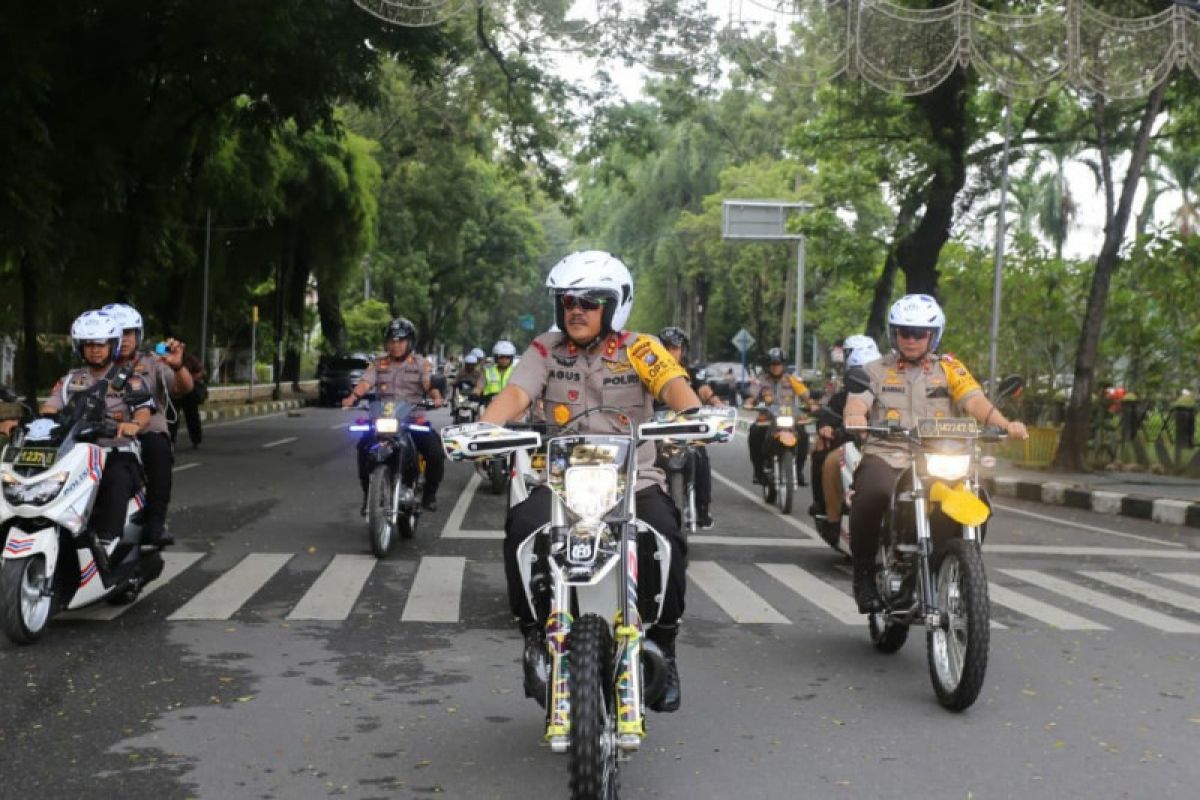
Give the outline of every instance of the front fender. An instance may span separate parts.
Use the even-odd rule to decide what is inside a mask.
[[[51,574],[58,561],[59,549],[59,538],[57,530],[51,526],[29,533],[16,529],[9,530],[1,556],[4,561],[27,558],[44,553],[46,559],[47,571]]]

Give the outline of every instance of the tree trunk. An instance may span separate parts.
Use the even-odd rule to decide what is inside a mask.
[[[294,390],[298,391],[305,333],[305,304],[311,256],[307,237],[302,231],[299,236],[284,292],[286,341],[282,374],[283,380],[290,381]]]
[[[923,204],[927,192],[921,191],[904,198],[898,212],[893,235],[893,245],[889,248],[881,274],[876,284],[866,328],[865,334],[877,340],[881,340],[886,332],[886,318],[891,299],[896,273],[900,266],[899,248],[901,243],[907,239],[917,212]]]
[[[322,335],[326,342],[338,353],[346,352],[347,347],[346,330],[340,303],[340,291],[337,286],[336,280],[330,277],[318,277],[317,290],[317,306]]]
[[[38,301],[37,270],[29,253],[24,253],[20,258],[19,272],[22,296],[22,325],[23,331],[22,354],[22,373],[19,387],[24,396],[26,404],[35,409],[38,408],[37,392],[38,384],[38,342],[37,307]]]
[[[1148,156],[1150,136],[1154,122],[1161,108],[1166,86],[1165,82],[1154,89],[1148,98],[1134,142],[1119,201],[1114,208],[1111,165],[1113,155],[1107,147],[1109,130],[1103,100],[1097,100],[1096,121],[1107,201],[1104,241],[1096,263],[1077,350],[1073,385],[1066,413],[1066,419],[1053,465],[1057,470],[1080,471],[1085,469],[1095,365],[1104,321],[1108,293],[1113,275],[1120,264],[1119,252],[1130,220],[1135,193]]]

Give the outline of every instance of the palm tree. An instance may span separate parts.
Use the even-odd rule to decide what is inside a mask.
[[[1158,163],[1165,182],[1181,194],[1181,204],[1174,214],[1174,221],[1182,236],[1187,237],[1194,235],[1200,225],[1200,209],[1197,205],[1197,189],[1200,189],[1200,148],[1190,143],[1181,143],[1176,141],[1169,147],[1160,149],[1158,153]]]
[[[1048,237],[1054,246],[1056,258],[1061,259],[1064,244],[1071,227],[1073,226],[1078,209],[1065,175],[1065,165],[1078,147],[1074,143],[1065,142],[1052,145],[1046,149],[1055,164],[1053,170],[1040,176],[1037,182],[1039,198],[1037,213],[1037,224],[1042,233]]]

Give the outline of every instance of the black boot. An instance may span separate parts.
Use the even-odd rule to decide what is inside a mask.
[[[657,625],[651,628],[647,635],[662,651],[665,658],[667,669],[667,678],[664,690],[657,702],[650,706],[651,710],[662,713],[669,713],[677,711],[681,704],[681,684],[677,664],[675,642],[679,627],[677,623],[669,626]]]
[[[859,566],[855,564],[853,578],[853,591],[859,613],[877,613],[884,610],[884,605],[876,586],[874,565]]]
[[[547,694],[549,673],[549,657],[546,644],[544,627],[537,623],[521,623],[521,631],[525,641],[523,656],[524,678],[524,689],[526,697],[531,697],[545,709]]]
[[[366,517],[368,512],[368,499],[369,481],[363,480],[360,481],[362,490],[362,499],[360,511],[360,516]]]
[[[143,542],[161,548],[175,544],[174,537],[167,531],[165,523],[165,515],[148,511],[145,518],[145,525],[143,531]]]

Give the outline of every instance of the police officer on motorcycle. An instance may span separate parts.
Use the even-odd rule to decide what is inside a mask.
[[[888,312],[888,333],[893,352],[862,367],[870,387],[849,394],[845,405],[845,423],[848,428],[868,425],[882,426],[890,423],[907,428],[915,426],[917,419],[950,416],[964,412],[985,426],[996,425],[1007,429],[1009,437],[1028,438],[1023,423],[1008,421],[990,401],[965,365],[950,355],[936,354],[947,320],[936,299],[924,294],[909,294],[896,301]],[[874,572],[880,529],[897,478],[909,465],[909,453],[905,445],[873,438],[865,444],[863,457],[855,473],[850,525],[854,569],[853,588],[859,613],[875,613],[884,610],[875,582]]]
[[[667,350],[687,371],[689,380],[702,403],[714,406],[724,406],[723,402],[707,382],[698,380],[695,371],[687,365],[687,353],[690,340],[685,330],[675,326],[668,326],[660,332],[659,339]],[[715,526],[710,511],[712,487],[711,466],[707,447],[697,446],[691,449],[695,457],[695,479],[697,525],[700,529],[709,530]]]
[[[491,351],[495,363],[486,364],[483,368],[482,373],[477,380],[475,394],[481,396],[483,402],[487,403],[502,391],[508,383],[513,373],[514,367],[514,359],[517,354],[515,345],[511,341],[505,340],[498,340]]]
[[[443,402],[441,394],[432,384],[432,367],[429,361],[416,355],[413,350],[416,334],[415,326],[406,318],[395,318],[384,328],[383,337],[387,355],[369,366],[351,392],[342,402],[342,407],[349,408],[372,391],[380,401],[398,400],[416,404],[428,395],[437,406]],[[414,445],[426,461],[425,484],[422,506],[427,510],[437,511],[436,494],[444,473],[444,455],[438,433],[432,429],[427,432],[411,432]],[[358,473],[363,495],[361,514],[366,515],[370,470],[369,449],[374,440],[373,432],[367,432],[360,438],[357,448]]]
[[[759,403],[792,406],[796,409],[798,420],[801,412],[810,406],[810,393],[806,385],[797,377],[785,372],[786,355],[781,348],[771,348],[767,354],[767,372],[759,379],[757,388],[752,388],[745,401],[744,406],[750,409]],[[766,425],[752,425],[748,434],[748,446],[754,474],[753,483],[770,483],[770,478],[763,475],[766,441],[769,431]],[[808,434],[804,425],[798,422],[795,427],[797,438],[795,460],[797,485],[808,485],[802,474],[809,446]]]
[[[506,387],[489,406],[481,419],[498,425],[520,418],[534,401],[543,400],[547,419],[561,426],[587,409],[605,406],[620,408],[623,419],[611,414],[596,413],[583,418],[577,426],[580,433],[627,434],[629,425],[651,420],[656,398],[678,412],[701,405],[687,378],[687,373],[655,338],[623,330],[633,304],[633,280],[627,267],[610,253],[585,250],[568,255],[553,268],[546,282],[555,302],[556,325],[563,333],[547,332],[537,337],[522,357]],[[646,634],[663,650],[668,666],[667,689],[652,709],[663,712],[677,711],[682,699],[674,649],[679,620],[684,610],[686,543],[680,532],[678,512],[665,490],[665,476],[654,464],[654,446],[647,442],[639,451],[638,516],[670,541],[673,553],[666,587],[656,587],[651,580],[639,580],[639,606],[645,618],[652,619],[656,593],[665,593],[661,616]],[[517,545],[550,520],[551,500],[549,489],[540,486],[523,502],[511,508],[506,521],[504,556],[511,609],[520,621],[525,638],[526,693],[539,697],[538,685],[545,670],[544,628],[529,610],[516,558]],[[644,538],[639,547],[639,559],[652,564],[651,542]]]

